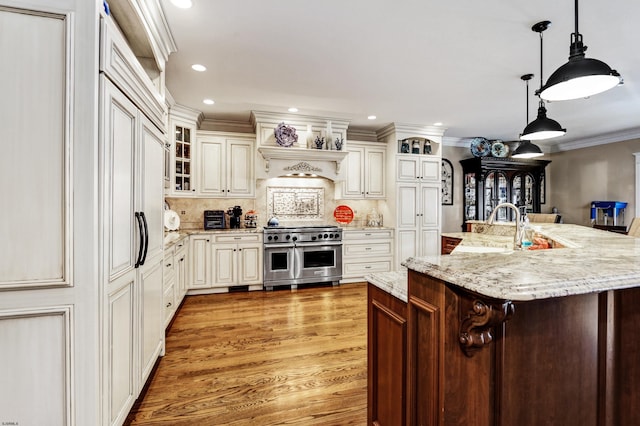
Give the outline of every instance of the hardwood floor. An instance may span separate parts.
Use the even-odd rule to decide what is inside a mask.
[[[165,357],[161,359],[144,396],[132,409],[126,424],[141,425],[365,425],[367,396],[366,305],[366,284],[358,283],[339,286],[265,292],[249,292],[187,297],[167,336]]]

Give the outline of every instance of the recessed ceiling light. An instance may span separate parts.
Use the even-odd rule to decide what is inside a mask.
[[[293,113],[298,112],[298,108],[294,107],[292,107],[288,109],[288,111]]]
[[[203,65],[199,64],[194,64],[190,67],[194,70],[199,72],[203,72],[206,71],[207,68]]]
[[[203,102],[204,103],[208,105],[213,105],[215,103],[214,100],[210,99],[204,99]]]
[[[190,0],[171,0],[172,4],[174,4],[176,7],[185,9],[193,7],[192,6],[192,1]]]
[[[367,118],[370,120],[375,120],[377,117],[374,115],[369,115]]]
[[[444,124],[441,122],[436,122],[432,124],[435,126],[441,126]]]

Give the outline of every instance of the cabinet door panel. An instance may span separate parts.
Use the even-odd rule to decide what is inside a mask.
[[[191,243],[190,255],[191,261],[191,268],[189,288],[197,289],[198,288],[208,288],[211,284],[210,279],[211,275],[209,258],[210,252],[210,243],[208,237],[199,237],[191,236]]]
[[[234,285],[235,278],[234,276],[236,250],[235,246],[218,246],[213,248],[213,257],[214,263],[213,267],[214,271],[214,286],[227,286]]]
[[[416,250],[418,237],[418,232],[414,229],[408,229],[406,230],[399,230],[397,233],[397,247],[398,257],[396,261],[399,267],[402,261],[406,260],[408,257],[417,256]]]
[[[397,172],[396,181],[415,181],[419,174],[418,163],[417,158],[412,158],[398,158],[397,161],[397,167],[396,165]]]
[[[367,197],[385,197],[385,181],[386,177],[385,168],[385,152],[381,150],[367,150],[367,160],[365,165],[366,183],[365,191]]]
[[[439,185],[422,185],[420,190],[421,202],[421,214],[420,218],[422,227],[438,227],[439,223],[440,201],[440,195],[441,191]]]
[[[200,180],[200,184],[198,189],[200,193],[211,195],[224,195],[226,188],[225,174],[226,172],[226,163],[224,160],[224,148],[222,142],[206,141],[201,141],[199,145]]]
[[[141,359],[140,384],[144,384],[150,373],[162,349],[164,333],[163,320],[164,314],[163,303],[163,258],[161,258],[153,264],[145,264],[144,269],[140,275],[140,281],[139,285],[141,294],[141,321],[140,328],[142,335],[140,339],[141,343],[141,351],[140,355]]]
[[[144,212],[148,225],[149,242],[148,243],[147,258],[151,258],[163,252],[163,220],[164,208],[163,203],[164,183],[163,179],[164,149],[164,137],[148,119],[142,115],[142,158],[141,171],[142,189],[140,210]]]
[[[398,200],[397,204],[398,208],[398,222],[397,224],[398,228],[415,228],[418,222],[418,218],[417,216],[418,212],[417,208],[418,204],[418,185],[409,185],[405,184],[398,187]]]
[[[260,261],[262,249],[262,246],[238,245],[239,265],[239,284],[258,284],[262,282],[262,266]]]
[[[104,155],[111,160],[105,168],[104,177],[105,181],[104,190],[110,209],[107,213],[108,228],[110,233],[108,237],[108,260],[110,281],[134,267],[137,251],[133,248],[138,246],[140,236],[134,221],[135,199],[134,187],[135,183],[135,166],[136,158],[134,154],[137,131],[137,109],[113,84],[102,78],[103,118]],[[134,234],[138,238],[131,238]]]
[[[441,179],[440,171],[440,167],[441,163],[439,159],[434,160],[430,159],[421,159],[421,172],[420,176],[424,182],[439,182]]]
[[[435,256],[440,254],[440,238],[438,229],[421,229],[418,242],[419,246],[419,256]]]
[[[254,194],[254,158],[253,145],[245,141],[227,140],[227,147],[229,154],[229,165],[227,187],[228,195],[235,196],[248,196]]]
[[[364,194],[363,180],[364,174],[363,166],[364,162],[364,148],[360,147],[350,147],[348,150],[349,152],[346,158],[346,171],[345,169],[346,176],[344,184],[344,192],[343,196],[346,197],[361,198]]]

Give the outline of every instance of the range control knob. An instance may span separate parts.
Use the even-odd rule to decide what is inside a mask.
[[[291,238],[290,234],[289,236],[288,234],[286,237],[286,240],[290,240]]]
[[[312,241],[314,241],[318,238],[315,236],[313,236],[311,237]]]
[[[324,238],[328,238],[328,234],[324,234]]]
[[[267,240],[268,238],[268,241],[270,241],[274,238],[272,236],[268,236]]]
[[[322,234],[318,234],[318,237],[316,238],[321,239],[322,238]]]
[[[293,241],[297,241],[298,239],[295,235],[292,239]]]
[[[277,235],[273,237],[275,242],[276,241],[280,238],[277,236]]]

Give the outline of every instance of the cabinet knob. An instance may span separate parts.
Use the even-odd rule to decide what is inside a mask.
[[[168,302],[166,306],[167,308],[172,306],[172,303],[170,302]]]
[[[171,267],[172,265],[173,264],[170,263],[166,264],[166,267]]]

